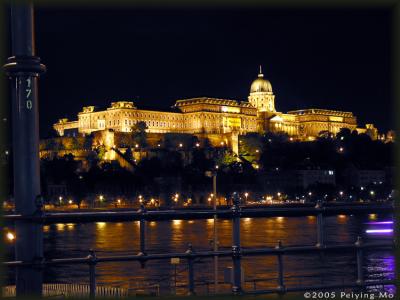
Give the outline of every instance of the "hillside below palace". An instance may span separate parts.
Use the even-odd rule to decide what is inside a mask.
[[[297,140],[305,141],[314,140],[323,131],[335,135],[342,127],[368,134],[375,140],[378,136],[378,132],[373,124],[366,124],[365,128],[358,127],[356,117],[350,112],[315,108],[295,110],[284,113],[277,111],[275,105],[275,96],[270,81],[264,78],[261,67],[258,76],[251,84],[249,97],[247,101],[242,101],[203,97],[177,100],[172,111],[143,110],[138,108],[130,101],[124,101],[112,102],[110,107],[105,110],[97,110],[95,106],[86,106],[78,113],[77,120],[73,121],[63,118],[53,125],[59,136],[69,135],[86,135],[96,131],[130,132],[135,124],[139,122],[146,122],[148,133],[187,133],[204,136],[221,136],[221,139],[227,136],[236,137],[231,139],[233,152],[237,152],[237,135],[258,132],[282,132]]]

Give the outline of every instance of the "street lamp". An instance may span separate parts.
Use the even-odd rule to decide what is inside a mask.
[[[177,205],[178,201],[179,195],[180,194],[176,193],[173,198],[173,200]]]
[[[244,192],[246,193],[244,194],[246,199],[246,201],[245,201],[247,205],[247,201],[249,193],[248,192]]]
[[[7,232],[6,236],[9,241],[11,241],[15,240],[15,235],[11,232]]]

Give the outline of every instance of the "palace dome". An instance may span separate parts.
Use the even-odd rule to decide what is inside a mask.
[[[272,93],[272,87],[271,82],[263,78],[264,76],[262,73],[261,68],[260,66],[260,71],[258,75],[258,78],[253,81],[251,85],[250,92],[250,93],[257,92],[268,92]]]

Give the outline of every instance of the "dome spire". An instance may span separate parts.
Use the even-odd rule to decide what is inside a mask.
[[[258,77],[263,77],[262,68],[261,64],[260,66],[259,64],[259,72]]]

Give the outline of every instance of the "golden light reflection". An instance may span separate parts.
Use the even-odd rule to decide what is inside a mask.
[[[173,220],[173,225],[178,226],[182,223],[182,220]]]
[[[67,223],[66,225],[68,230],[72,230],[74,228],[75,224],[73,223]]]
[[[307,220],[308,224],[315,224],[316,220],[316,217],[311,215],[309,216],[307,216]]]
[[[284,217],[278,217],[276,219],[278,222],[282,222],[284,219]]]
[[[56,227],[58,231],[64,231],[65,224],[59,223],[55,225],[57,226]]]
[[[244,218],[245,223],[246,222],[250,222],[251,220],[251,218]]]
[[[106,226],[106,222],[96,222],[96,227],[100,229],[102,229]]]
[[[157,225],[158,224],[154,221],[150,221],[149,224],[152,228],[153,227]]]
[[[49,232],[50,226],[48,225],[44,225],[43,228],[43,232]]]
[[[368,216],[369,220],[376,220],[377,219],[377,215],[375,214],[369,214]]]
[[[338,220],[338,223],[341,224],[345,224],[347,221],[347,215],[339,215],[337,216]]]
[[[188,222],[189,224],[193,224],[194,222],[194,220],[189,220]]]
[[[207,219],[207,223],[213,223],[215,221],[212,219]]]

